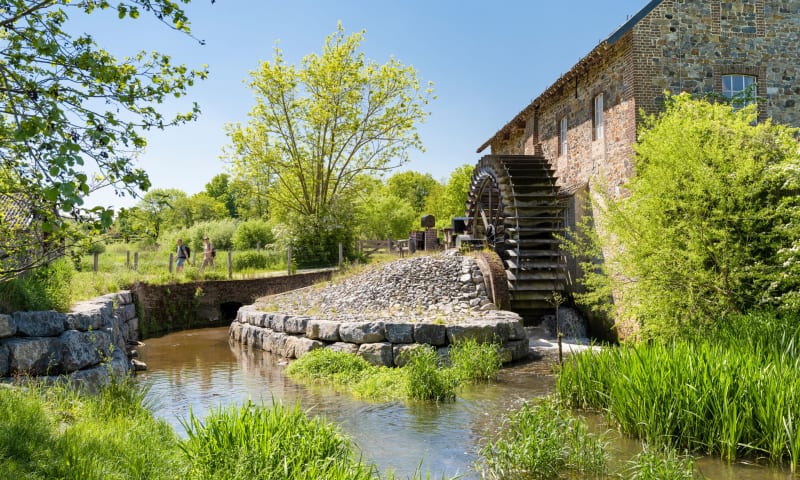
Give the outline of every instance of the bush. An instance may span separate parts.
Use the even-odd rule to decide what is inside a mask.
[[[74,272],[74,268],[71,261],[61,258],[48,265],[32,270],[12,280],[0,284],[0,309],[10,312],[17,311],[54,310],[62,312],[68,311],[71,305],[71,282]]]
[[[266,253],[255,251],[247,251],[245,252],[237,252],[233,257],[233,266],[234,270],[238,271],[252,269],[267,269],[270,260]]]
[[[237,250],[246,250],[250,249],[263,248],[274,242],[275,238],[269,225],[264,220],[249,220],[239,224],[232,238],[233,247]]]

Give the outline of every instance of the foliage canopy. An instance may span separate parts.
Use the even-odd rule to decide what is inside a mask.
[[[62,248],[68,241],[70,220],[101,226],[110,226],[113,210],[101,207],[87,208],[83,206],[84,198],[94,189],[111,185],[120,195],[148,189],[150,183],[145,172],[132,166],[132,158],[147,144],[144,135],[150,129],[160,129],[194,120],[199,111],[196,104],[187,112],[165,117],[156,107],[168,98],[182,96],[195,81],[207,77],[206,69],[195,70],[173,64],[170,56],[156,52],[139,52],[121,59],[100,47],[89,34],[71,35],[68,26],[70,15],[92,14],[102,10],[115,10],[119,18],[139,19],[141,15],[150,16],[168,28],[191,36],[189,22],[180,5],[189,0],[68,1],[3,0],[0,4],[0,155],[2,162],[0,169],[0,252],[0,279],[10,278],[49,259],[49,254]],[[38,227],[39,235],[32,233],[31,222]],[[90,170],[98,171],[98,178],[90,178]],[[49,241],[42,250],[44,235]]]
[[[800,245],[800,155],[795,129],[766,122],[756,123],[755,105],[737,110],[730,105],[705,101],[682,94],[669,98],[665,113],[647,118],[634,147],[636,174],[627,184],[629,196],[615,200],[609,199],[602,215],[607,241],[619,246],[613,254],[612,278],[618,282],[620,312],[661,333],[685,326],[699,326],[727,315],[763,307],[790,309],[798,307],[798,265]]]

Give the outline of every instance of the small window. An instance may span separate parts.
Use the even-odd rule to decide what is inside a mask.
[[[559,122],[559,156],[567,156],[568,146],[567,136],[568,132],[568,122],[567,117],[562,117]]]
[[[593,139],[598,140],[603,138],[604,108],[603,97],[602,93],[594,97],[593,108]]]
[[[725,98],[731,101],[734,108],[741,108],[756,102],[756,77],[748,75],[722,75],[722,93]]]

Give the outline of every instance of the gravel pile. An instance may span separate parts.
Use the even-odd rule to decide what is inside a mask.
[[[437,317],[447,321],[517,316],[513,312],[499,311],[488,296],[483,276],[474,259],[454,251],[433,255],[412,257],[366,267],[365,271],[341,280],[262,298],[256,303],[261,309],[289,314],[334,317],[341,320],[358,320],[368,318],[389,318],[415,321]]]

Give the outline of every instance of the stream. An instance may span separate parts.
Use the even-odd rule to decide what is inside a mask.
[[[434,478],[459,476],[463,479],[480,479],[472,467],[480,458],[478,453],[489,435],[498,428],[503,413],[523,401],[553,393],[555,379],[541,362],[529,362],[504,368],[497,383],[486,385],[475,385],[460,391],[456,401],[447,403],[413,402],[365,402],[320,386],[312,386],[295,383],[284,375],[287,360],[262,351],[249,349],[228,341],[228,327],[184,331],[146,340],[139,350],[140,358],[149,368],[137,374],[137,381],[149,386],[148,400],[154,414],[168,422],[182,436],[186,435],[181,420],[187,419],[190,412],[203,419],[212,408],[223,408],[248,402],[270,404],[274,401],[290,406],[297,402],[310,415],[320,416],[337,425],[359,448],[365,461],[375,463],[383,475],[392,470],[401,478],[409,477],[418,469]],[[741,462],[730,464],[714,458],[700,458],[696,468],[708,479],[776,480],[793,478],[789,472]],[[635,455],[641,448],[638,442],[612,434],[612,470]],[[607,430],[601,416],[588,416],[593,430]]]

